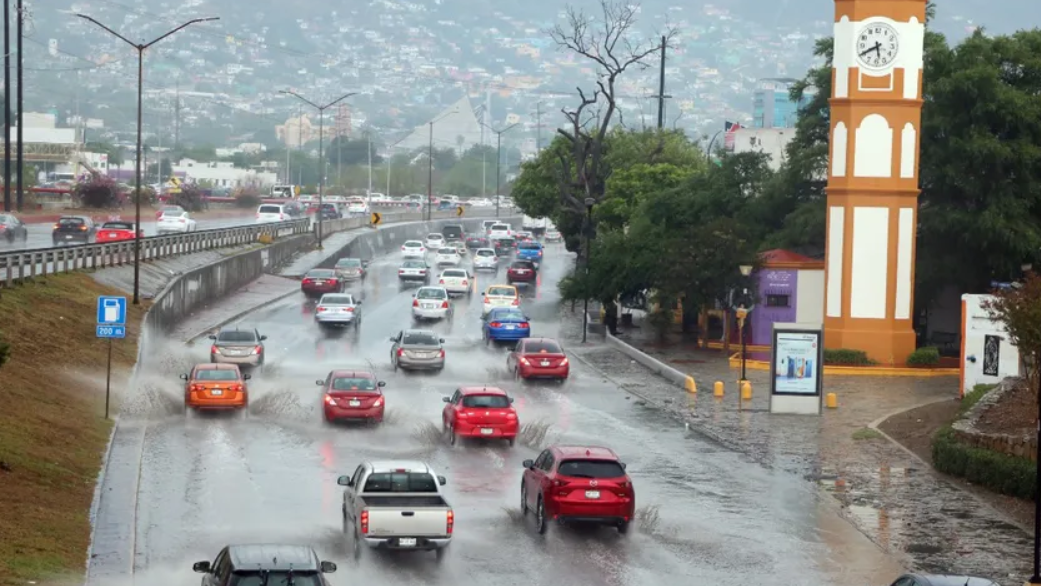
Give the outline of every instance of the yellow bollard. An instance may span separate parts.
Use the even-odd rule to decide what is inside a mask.
[[[746,380],[742,381],[740,386],[741,390],[741,399],[745,401],[750,401],[752,398],[752,387],[750,382]]]
[[[685,388],[688,393],[697,393],[697,386],[695,381],[693,377],[687,376],[685,380]]]
[[[716,381],[714,384],[714,396],[717,398],[722,398],[724,395],[724,383],[721,381]]]
[[[825,397],[825,403],[827,408],[833,409],[837,408],[837,395],[834,393],[827,393]]]

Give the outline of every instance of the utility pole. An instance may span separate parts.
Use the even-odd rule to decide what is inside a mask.
[[[7,212],[13,211],[11,197],[11,166],[12,162],[11,143],[11,120],[12,116],[11,101],[11,90],[10,61],[11,51],[10,28],[10,2],[5,0],[3,9],[4,29],[4,98],[5,120],[4,143],[4,175],[3,179],[4,197],[4,207]]]
[[[337,182],[339,186],[343,187],[342,178],[342,136],[340,133],[340,126],[338,121],[337,126],[337,135],[335,139],[337,156]]]
[[[502,158],[501,149],[501,135],[517,126],[520,123],[516,123],[499,130],[489,127],[489,130],[497,135],[497,153],[496,176],[496,191],[495,195],[496,205],[496,216],[498,219],[500,212],[500,205],[501,199],[500,195],[501,165]]]
[[[536,149],[537,147],[537,155],[541,155],[541,146],[542,148],[541,139],[541,128],[542,130],[541,117],[542,114],[541,109],[541,101],[536,102],[536,118],[537,140]]]
[[[302,137],[303,139],[302,128],[303,116],[302,107],[298,107],[298,112],[297,122],[298,130],[298,144],[297,148],[300,152],[302,161],[304,156]],[[303,171],[303,166],[302,162],[298,167],[298,180],[297,185],[302,185]]]
[[[485,128],[483,124],[481,126],[481,133],[482,169],[482,197],[487,195],[487,180],[486,149],[484,132]],[[482,116],[483,118],[483,111]]]
[[[176,149],[180,147],[179,137],[181,124],[181,106],[179,88],[179,76],[175,86],[174,117],[174,148]]]
[[[661,41],[660,76],[658,102],[659,100],[658,117],[658,129],[660,130],[664,128],[665,92],[665,77],[666,49],[667,45],[665,36],[661,36]]]
[[[16,209],[21,213],[23,206],[23,173],[24,169],[23,146],[23,44],[23,27],[25,12],[22,0],[17,0],[16,9],[18,21],[16,25],[17,45],[17,94],[16,98],[17,116],[16,124],[17,128],[16,144],[17,154],[16,169],[17,173],[16,198]],[[5,93],[7,88],[11,86],[5,86]]]
[[[372,151],[371,132],[366,132],[368,152],[368,183],[367,200],[371,199],[372,188],[373,184]]]
[[[428,166],[428,190],[427,213],[427,221],[429,222],[431,218],[432,196],[433,157],[433,127],[434,121],[429,121]]]

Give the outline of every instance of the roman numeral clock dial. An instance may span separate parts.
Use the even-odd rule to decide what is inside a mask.
[[[860,32],[857,39],[857,60],[864,69],[881,70],[892,66],[899,51],[899,36],[894,27],[884,23],[873,23],[865,26]]]

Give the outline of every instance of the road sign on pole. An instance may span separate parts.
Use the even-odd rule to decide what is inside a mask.
[[[382,220],[382,218],[381,214],[377,212],[373,212],[372,214],[371,212],[371,224],[376,225],[380,224]]]
[[[127,306],[127,298],[119,296],[98,296],[96,312],[96,337],[108,340],[108,351],[106,385],[105,418],[108,419],[110,415],[111,377],[112,349],[112,340],[126,338]]]
[[[457,216],[463,216],[464,212],[464,206],[457,206],[456,210]]]

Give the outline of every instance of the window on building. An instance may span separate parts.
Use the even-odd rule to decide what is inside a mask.
[[[768,294],[766,297],[766,307],[783,307],[785,308],[790,307],[790,295]]]

